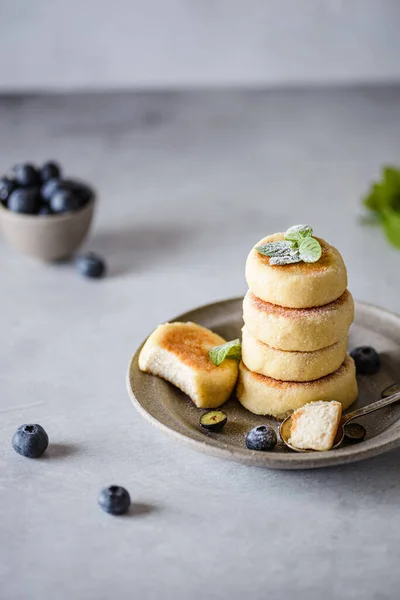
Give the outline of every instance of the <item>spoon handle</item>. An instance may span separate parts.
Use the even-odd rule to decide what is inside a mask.
[[[379,400],[373,403],[344,415],[341,420],[341,424],[344,425],[355,418],[363,416],[376,411],[384,407],[395,403],[400,401],[400,392],[396,392],[395,394]]]

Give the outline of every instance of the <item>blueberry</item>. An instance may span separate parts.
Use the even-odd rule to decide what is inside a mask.
[[[60,180],[56,178],[52,178],[45,182],[42,186],[40,191],[42,196],[45,200],[50,201],[51,198],[55,191],[59,188],[60,184]]]
[[[101,491],[98,498],[98,502],[101,508],[106,512],[113,515],[121,515],[127,513],[130,507],[131,501],[130,496],[127,490],[121,486],[111,485]]]
[[[34,187],[22,187],[14,190],[10,195],[8,201],[8,208],[13,212],[29,214],[37,214],[40,204],[40,197],[38,188]]]
[[[46,182],[51,179],[55,178],[56,179],[60,179],[61,175],[61,171],[60,167],[56,162],[52,161],[48,161],[42,166],[41,171],[41,178],[42,182]]]
[[[14,165],[12,170],[15,182],[21,186],[37,186],[41,184],[40,176],[37,170],[33,165],[28,163]]]
[[[246,436],[246,445],[248,449],[262,451],[268,451],[273,450],[277,442],[277,436],[273,428],[269,426],[262,425],[254,428],[249,431]]]
[[[20,426],[15,433],[12,439],[12,445],[15,451],[21,455],[30,458],[36,458],[42,455],[48,447],[49,440],[46,431],[39,424],[26,424]]]
[[[380,357],[374,348],[367,346],[361,346],[354,349],[349,353],[355,362],[356,370],[357,374],[366,375],[372,375],[378,372],[380,365]]]
[[[7,205],[7,201],[11,193],[15,188],[16,186],[14,181],[5,177],[4,177],[0,179],[0,200],[6,205]]]
[[[205,429],[209,431],[216,432],[220,432],[226,424],[227,420],[227,415],[223,411],[217,410],[213,410],[205,413],[201,416],[200,421],[200,425]]]
[[[53,212],[58,213],[72,212],[79,209],[81,205],[80,199],[71,191],[62,189],[55,190],[50,199],[50,206]]]
[[[344,430],[345,440],[351,443],[357,443],[363,441],[365,437],[366,433],[365,428],[361,425],[357,423],[350,423],[344,426]]]
[[[52,215],[54,214],[50,207],[48,205],[44,204],[40,207],[38,214],[42,216],[47,216]]]
[[[63,179],[60,183],[61,188],[73,191],[80,199],[83,205],[93,198],[94,194],[94,190],[86,184],[78,180],[70,179]]]
[[[81,275],[91,278],[100,278],[104,276],[106,271],[106,265],[104,261],[98,256],[93,253],[86,253],[88,254],[80,255],[76,260],[76,266]]]

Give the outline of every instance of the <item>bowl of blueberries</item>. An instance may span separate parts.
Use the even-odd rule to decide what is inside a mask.
[[[93,188],[81,181],[63,177],[60,165],[53,161],[49,161],[39,168],[29,163],[16,164],[5,177],[0,178],[0,230],[9,243],[22,253],[46,261],[57,261],[71,257],[87,236],[93,218],[95,203],[95,194]]]

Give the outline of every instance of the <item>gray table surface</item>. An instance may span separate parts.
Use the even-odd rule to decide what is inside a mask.
[[[0,100],[0,171],[20,160],[58,157],[69,172],[95,182],[100,194],[100,208],[87,248],[102,253],[109,262],[109,277],[99,283],[80,279],[69,265],[46,266],[19,256],[0,239],[1,310],[0,427],[0,597],[5,600],[69,600],[225,598],[374,599],[398,598],[400,450],[348,467],[310,472],[275,472],[249,468],[200,455],[156,431],[133,410],[125,389],[125,374],[131,354],[155,325],[197,305],[245,293],[244,264],[249,247],[263,235],[299,222],[311,223],[318,234],[340,247],[348,267],[351,290],[356,298],[399,311],[399,253],[389,248],[380,231],[359,224],[361,194],[384,162],[400,162],[400,89],[370,89],[253,93],[132,94]],[[46,457],[36,461],[21,458],[10,448],[10,439],[19,423],[41,422],[52,441]],[[102,513],[95,503],[99,488],[112,482],[128,487],[135,505],[132,515],[117,519]]]

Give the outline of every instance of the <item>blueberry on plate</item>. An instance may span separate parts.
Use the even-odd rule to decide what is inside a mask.
[[[355,363],[356,369],[357,374],[366,375],[372,375],[378,372],[380,365],[380,357],[374,348],[367,346],[359,346],[354,349],[350,352],[350,356],[354,359]]]
[[[41,187],[40,193],[44,200],[49,201],[54,193],[59,188],[60,184],[60,180],[56,178],[52,178],[52,179],[47,180]]]
[[[4,177],[0,179],[0,200],[6,205],[9,197],[11,193],[15,188],[16,186],[14,181],[5,177]]]
[[[86,277],[93,278],[100,278],[104,276],[106,271],[106,265],[103,259],[93,253],[86,253],[88,254],[80,255],[76,260],[76,266],[80,274]]]
[[[227,420],[227,415],[223,411],[217,410],[212,410],[214,411],[209,411],[203,414],[200,419],[200,425],[205,429],[212,432],[220,432],[226,424]]]
[[[366,429],[361,425],[357,423],[350,423],[344,426],[344,437],[345,441],[352,443],[357,443],[363,441],[365,437],[366,433]]]
[[[54,214],[49,205],[45,204],[43,204],[40,208],[38,214],[38,215],[43,216],[47,216],[52,215]]]
[[[396,383],[393,383],[382,391],[381,394],[381,398],[385,398],[390,396],[398,392],[400,392],[400,384]]]
[[[247,434],[246,437],[246,445],[248,449],[253,450],[264,451],[268,451],[273,450],[276,445],[277,441],[277,436],[273,428],[267,425],[263,425],[252,428]]]
[[[30,458],[36,458],[42,455],[48,447],[49,440],[46,431],[39,424],[26,424],[20,426],[15,433],[12,439],[12,445],[15,451],[21,455]]]
[[[60,188],[55,190],[51,197],[49,202],[51,208],[54,213],[60,213],[73,212],[79,209],[81,205],[80,200],[74,192]]]
[[[106,512],[113,515],[119,515],[126,514],[130,507],[131,501],[129,493],[126,489],[120,486],[112,485],[101,490],[98,499],[99,506]]]
[[[61,170],[59,164],[54,161],[48,161],[42,166],[41,171],[41,179],[43,183],[49,180],[54,178],[59,180],[61,176]]]
[[[11,193],[8,200],[8,209],[14,212],[29,214],[37,214],[40,206],[40,195],[37,187],[24,187],[13,190]]]
[[[39,186],[41,181],[39,173],[35,167],[32,164],[26,163],[15,165],[12,169],[13,177],[18,186]]]

